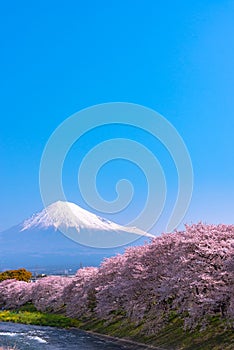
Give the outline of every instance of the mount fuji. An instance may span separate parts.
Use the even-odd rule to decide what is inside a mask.
[[[0,233],[0,270],[10,268],[26,267],[26,268],[43,271],[59,269],[63,270],[72,267],[77,269],[80,265],[85,266],[97,266],[105,257],[109,257],[118,253],[122,253],[127,246],[140,245],[147,241],[154,236],[135,228],[125,227],[105,219],[87,211],[73,203],[59,201],[50,205],[40,212],[35,214],[20,224]]]

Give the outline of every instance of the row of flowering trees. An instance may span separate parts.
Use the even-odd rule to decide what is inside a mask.
[[[172,312],[176,313],[184,319],[185,326],[191,328],[202,322],[206,321],[207,316],[218,315],[228,320],[234,325],[234,225],[207,225],[200,223],[192,226],[186,226],[186,230],[163,235],[152,240],[152,242],[143,246],[130,248],[123,254],[105,260],[99,268],[85,268],[78,270],[75,278],[57,277],[53,276],[44,278],[35,283],[29,283],[12,280],[0,282],[0,307],[15,308],[31,301],[39,311],[60,312],[72,317],[93,317],[110,320],[120,313],[136,323],[143,323],[146,332],[156,332],[166,323]]]

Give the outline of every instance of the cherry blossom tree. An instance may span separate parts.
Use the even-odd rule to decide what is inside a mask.
[[[0,283],[0,308],[9,309],[14,309],[19,307],[31,301],[32,295],[32,284],[30,283],[25,282],[12,279],[8,279],[10,280],[4,280],[4,281]]]
[[[32,302],[36,308],[40,311],[45,312],[43,311],[52,312],[62,311],[64,305],[64,301],[62,297],[64,288],[71,283],[71,279],[67,277],[53,276],[50,276],[39,279],[36,283],[33,284],[32,293]]]
[[[90,267],[86,267],[88,268],[83,268],[78,270],[75,277],[74,276],[73,281],[64,288],[63,296],[62,297],[66,306],[66,312],[67,316],[74,317],[82,317],[90,315],[94,310],[96,306],[96,292],[95,288],[98,284],[97,280],[98,272],[98,268]]]
[[[82,318],[93,317],[111,321],[118,315],[125,317],[137,324],[142,323],[145,333],[155,333],[167,323],[172,314],[180,316],[184,321],[185,327],[192,328],[199,324],[205,325],[209,316],[218,316],[226,320],[233,325],[234,321],[234,225],[208,225],[199,223],[190,226],[186,226],[184,231],[176,231],[170,234],[163,234],[144,246],[128,248],[125,253],[105,260],[99,268],[90,267],[78,270],[75,278],[59,277],[51,276],[34,283],[19,282],[14,280],[8,280],[0,283],[0,307],[13,308],[31,300],[38,310],[54,312],[63,312],[72,317]]]

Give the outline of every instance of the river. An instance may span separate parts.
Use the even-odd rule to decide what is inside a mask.
[[[90,334],[86,332],[76,329],[72,329],[68,330],[51,327],[38,326],[19,324],[4,322],[0,322],[0,346],[7,346],[12,347],[16,350],[61,350],[59,349],[68,350],[134,350],[143,350],[148,348],[140,345],[124,343]]]

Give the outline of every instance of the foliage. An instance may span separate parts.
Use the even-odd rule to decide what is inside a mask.
[[[32,290],[33,284],[22,281],[12,280],[14,279],[10,279],[8,280],[4,280],[4,281],[0,283],[0,310],[1,308],[8,309],[14,309],[23,305],[31,301],[32,297]]]
[[[61,327],[63,328],[78,327],[86,331],[97,332],[103,334],[108,334],[115,337],[122,338],[140,343],[150,344],[159,348],[167,349],[194,350],[232,350],[234,342],[234,333],[231,329],[227,328],[224,320],[217,318],[211,318],[206,328],[202,330],[198,327],[192,332],[184,331],[182,326],[183,322],[178,316],[172,315],[167,325],[162,328],[159,333],[146,336],[142,330],[143,323],[137,326],[124,316],[116,315],[115,320],[109,321],[89,318],[86,322],[82,322],[59,315],[48,314],[37,312],[35,308],[28,303],[25,307],[21,307],[18,311],[11,312],[7,311],[0,311],[0,321],[20,323]]]
[[[193,350],[233,350],[234,338],[234,333],[232,329],[228,328],[224,320],[219,318],[210,318],[206,328],[197,327],[192,331],[186,331],[183,327],[183,320],[175,315],[169,318],[168,323],[161,328],[160,331],[155,334],[146,335],[144,329],[144,323],[137,325],[125,317],[116,316],[116,318],[108,321],[97,319],[87,320],[81,327],[81,329],[94,331],[103,334],[107,334],[116,337],[131,340],[140,343],[144,343],[154,346],[158,349]]]
[[[0,274],[0,282],[9,279],[15,279],[21,281],[29,282],[32,276],[32,273],[23,268],[19,268],[21,269],[13,270],[8,270],[1,273]]]
[[[85,316],[88,317],[89,315],[90,317],[96,306],[96,295],[95,297],[96,292],[95,288],[97,283],[97,278],[99,270],[93,267],[89,267],[87,268],[83,268],[77,271],[75,278],[71,282],[63,291],[62,298],[66,306],[66,312],[67,316],[76,317],[80,318]],[[79,301],[79,307],[77,307],[78,299]]]
[[[52,312],[56,312],[61,311],[64,306],[64,302],[62,298],[63,291],[65,287],[71,283],[71,280],[67,277],[53,276],[50,276],[39,279],[36,283],[33,283],[31,297],[32,302],[38,310],[43,312],[47,311]]]
[[[209,325],[210,319],[217,317],[230,329],[234,326],[234,225],[207,225],[200,223],[196,225],[186,226],[186,230],[163,235],[152,240],[152,242],[143,246],[130,248],[123,254],[105,260],[99,268],[84,268],[79,270],[74,278],[52,276],[41,279],[35,283],[28,283],[12,280],[0,282],[0,307],[11,308],[19,307],[30,301],[35,305],[38,310],[64,313],[68,316],[85,320],[95,319],[106,324],[115,323],[117,319],[126,320],[136,328],[140,329],[140,334],[149,339],[163,331],[172,321],[172,315],[176,315],[185,329],[196,331],[199,325],[201,332]]]
[[[75,319],[69,318],[65,316],[61,315],[53,314],[48,314],[35,311],[34,312],[24,311],[12,311],[6,310],[4,311],[0,311],[0,321],[7,322],[11,322],[29,324],[45,326],[60,327],[62,328],[79,327],[80,323]]]
[[[233,326],[234,316],[234,277],[233,273],[234,259],[234,225],[204,225],[200,223],[196,225],[187,226],[185,231],[166,234],[156,238],[149,244],[139,247],[129,248],[124,254],[105,260],[99,269],[79,270],[71,285],[64,289],[64,299],[67,306],[67,312],[69,316],[78,317],[86,316],[90,311],[88,307],[88,296],[92,295],[93,299],[92,305],[96,305],[93,311],[94,316],[103,319],[114,319],[117,312],[121,312],[132,321],[136,323],[144,323],[146,334],[155,333],[166,325],[170,314],[173,310],[183,318],[185,328],[193,328],[201,323],[205,326],[208,316],[214,316],[218,315],[229,320]]]

